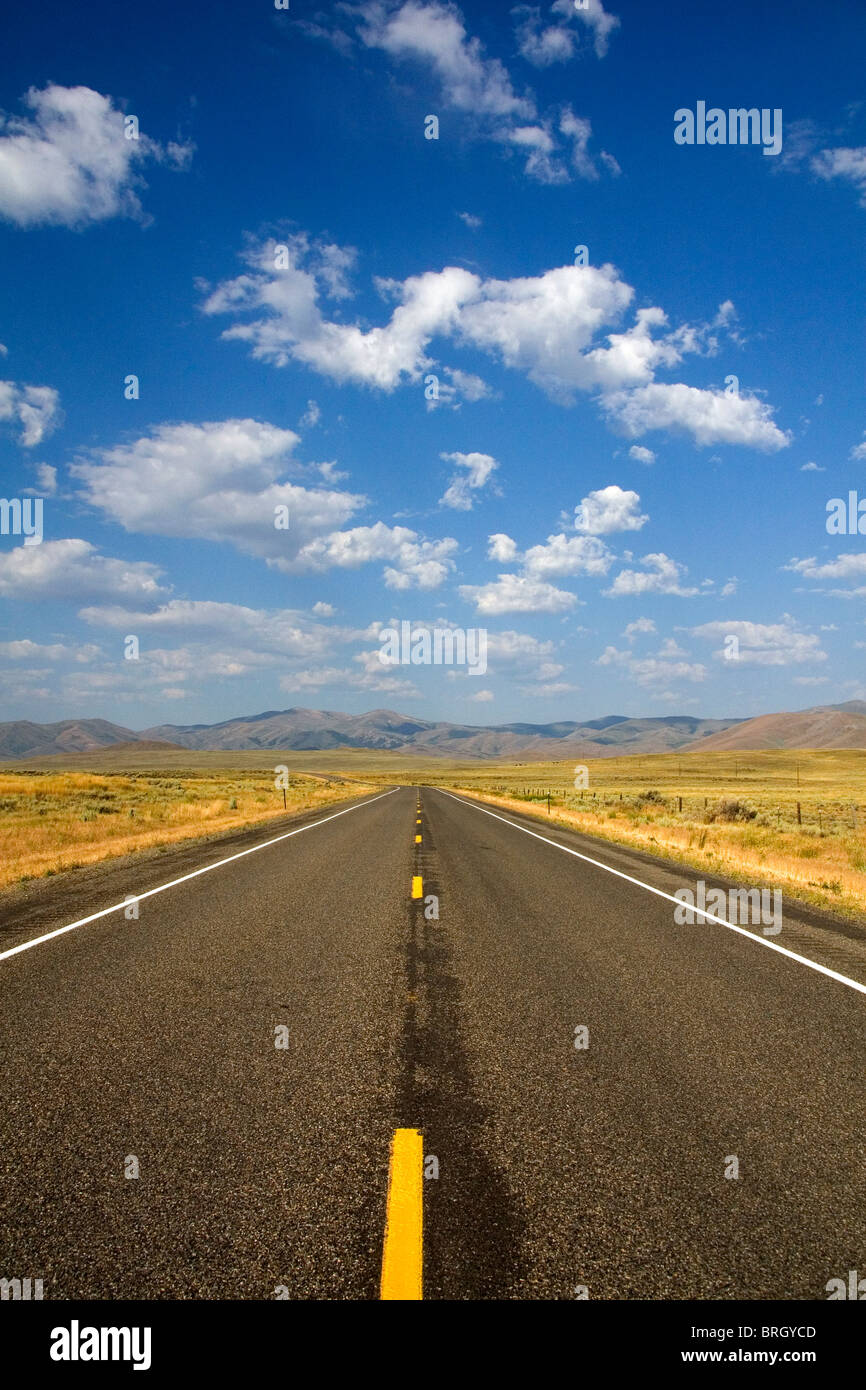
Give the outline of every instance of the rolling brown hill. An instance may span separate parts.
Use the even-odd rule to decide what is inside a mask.
[[[49,724],[40,724],[23,720],[0,724],[0,758],[7,759],[48,756],[59,754],[85,753],[110,746],[138,741],[138,736],[134,731],[98,718],[90,719],[85,718]]]
[[[818,707],[803,711],[761,715],[683,746],[683,751],[749,751],[771,749],[845,749],[866,748],[866,702],[851,701],[847,706]]]

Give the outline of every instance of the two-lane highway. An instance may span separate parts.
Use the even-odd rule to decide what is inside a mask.
[[[379,1298],[422,1288],[424,1298],[826,1298],[826,1282],[866,1265],[866,1188],[862,1131],[866,1045],[866,935],[817,930],[787,911],[778,951],[713,922],[678,927],[668,893],[698,877],[609,844],[487,809],[439,790],[402,788],[314,820],[300,833],[256,832],[240,858],[210,847],[196,876],[189,850],[119,887],[115,872],[100,907],[65,915],[62,895],[25,938],[37,944],[0,960],[3,1067],[0,1079],[0,1277],[43,1278],[45,1298]],[[57,936],[49,933],[136,893],[173,884],[140,900],[138,920],[113,911]],[[795,957],[812,955],[825,975]]]

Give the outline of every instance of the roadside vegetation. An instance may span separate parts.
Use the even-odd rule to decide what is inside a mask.
[[[665,755],[594,760],[584,764],[565,763],[484,767],[446,783],[451,787],[508,809],[526,811],[602,838],[629,845],[755,886],[774,886],[802,900],[860,919],[866,914],[866,750],[772,752]],[[574,787],[576,768],[586,767],[586,787]]]
[[[210,773],[192,770],[165,775],[145,773],[95,775],[83,772],[31,773],[0,771],[0,888],[24,880],[51,875],[101,860],[271,820],[280,822],[290,813],[322,807],[375,789],[367,784],[292,773],[286,793],[275,789],[273,768],[268,772],[221,771]]]
[[[230,830],[336,802],[390,785],[436,785],[567,825],[588,834],[628,845],[753,886],[778,887],[791,896],[860,920],[866,917],[866,750],[691,753],[523,764],[408,757],[372,750],[200,752],[128,749],[70,756],[59,769],[56,759],[0,769],[0,886],[139,850]],[[285,797],[274,786],[274,766],[287,764],[291,781]],[[574,785],[583,767],[586,786]]]

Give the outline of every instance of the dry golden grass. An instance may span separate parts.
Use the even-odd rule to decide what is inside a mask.
[[[866,750],[787,752],[782,750],[741,754],[691,754],[595,760],[587,764],[590,785],[582,792],[574,787],[575,763],[482,768],[449,783],[456,789],[506,808],[535,814],[548,821],[546,793],[551,791],[551,819],[598,837],[625,844],[755,886],[774,886],[804,901],[862,919],[866,907]],[[724,818],[739,806],[738,819]]]
[[[54,773],[44,775],[0,772],[0,887],[144,849],[285,817],[286,813],[327,805],[375,789],[366,783],[332,783],[322,777],[292,775],[284,811],[282,791],[275,791],[273,769],[269,774],[236,772],[190,775]]]
[[[93,771],[0,771],[0,885],[117,855],[283,816],[282,795],[274,790],[274,761],[288,764],[293,785],[288,793],[288,811],[325,805],[390,784],[441,785],[547,819],[546,792],[551,791],[552,818],[590,834],[636,847],[755,886],[776,886],[793,896],[861,919],[866,913],[866,750],[690,753],[589,760],[587,790],[574,788],[575,762],[512,764],[405,757],[368,750],[339,750],[302,754],[270,750],[245,753],[123,752],[112,767],[110,752],[92,757]],[[731,822],[716,818],[718,802],[741,802],[748,818]],[[339,777],[364,779],[344,784]]]

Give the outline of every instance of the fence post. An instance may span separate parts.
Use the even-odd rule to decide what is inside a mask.
[[[801,807],[801,803],[797,802],[797,821],[798,825],[802,825]]]

